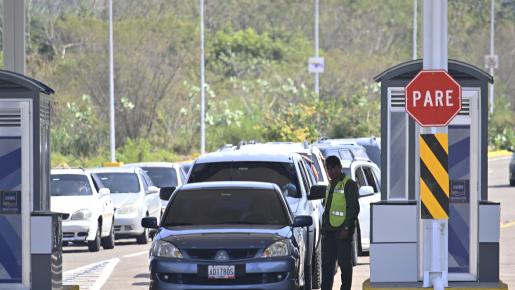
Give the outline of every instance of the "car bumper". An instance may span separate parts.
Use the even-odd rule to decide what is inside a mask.
[[[91,221],[87,220],[81,221],[68,220],[62,222],[63,241],[68,242],[82,242],[95,239],[96,227]]]
[[[238,261],[233,263],[207,262],[198,262],[182,261],[158,258],[151,258],[150,264],[151,276],[151,290],[178,290],[229,289],[261,289],[266,290],[279,289],[283,290],[290,289],[299,289],[296,277],[296,267],[297,261],[292,257],[287,258],[269,260],[263,259],[248,261]],[[213,264],[217,265],[230,264],[240,265],[244,270],[244,274],[233,280],[210,280],[206,277],[199,274],[198,268]],[[278,278],[280,274],[283,278]]]
[[[115,214],[115,219],[114,223],[115,235],[116,238],[132,237],[141,235],[145,231],[141,224],[142,217],[138,214],[128,214],[130,215]]]

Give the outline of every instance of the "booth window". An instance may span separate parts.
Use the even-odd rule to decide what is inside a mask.
[[[405,111],[405,101],[404,88],[389,88],[388,97],[388,130],[387,167],[387,189],[388,199],[394,200],[407,199],[408,181],[408,138],[408,115]]]

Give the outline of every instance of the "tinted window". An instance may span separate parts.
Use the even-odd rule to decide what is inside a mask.
[[[367,154],[371,161],[373,162],[380,167],[381,165],[381,152],[379,148],[379,147],[372,145],[361,145],[365,147],[366,151]]]
[[[229,162],[207,163],[197,163],[192,169],[188,182],[191,183],[213,181],[247,181],[268,182],[277,184],[286,196],[301,198],[301,193],[295,168],[293,163],[269,162],[250,162]]]
[[[57,175],[51,175],[50,189],[52,196],[82,196],[93,195],[92,190],[88,179],[85,175],[73,174],[61,174]]]
[[[368,185],[367,184],[365,178],[365,177],[361,168],[362,167],[357,167],[356,169],[356,173],[355,175],[356,181],[359,187]]]
[[[167,187],[177,187],[178,183],[177,178],[177,174],[175,168],[159,167],[141,167],[148,175],[152,181],[154,185],[160,188]]]
[[[236,189],[209,189],[204,190],[180,191],[176,193],[170,203],[163,222],[163,226],[195,225],[246,224],[275,225],[289,225],[288,213],[284,203],[280,200],[280,196],[273,190],[246,189],[242,190]]]
[[[367,182],[368,185],[373,187],[375,193],[379,192],[378,189],[375,178],[370,167],[364,167],[362,168],[366,178]]]
[[[97,173],[95,174],[105,187],[109,188],[112,194],[121,193],[140,193],[140,186],[137,175],[133,173]]]

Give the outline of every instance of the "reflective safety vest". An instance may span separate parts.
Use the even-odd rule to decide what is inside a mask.
[[[344,189],[347,183],[350,179],[346,175],[343,180],[338,182],[334,188],[334,190],[331,201],[330,208],[327,208],[327,204],[329,201],[329,197],[331,186],[328,189],[326,193],[325,206],[324,205],[325,211],[328,211],[329,215],[329,222],[332,228],[337,228],[342,226],[345,221],[346,217],[346,209],[347,203]]]

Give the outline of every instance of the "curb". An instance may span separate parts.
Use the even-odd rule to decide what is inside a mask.
[[[511,156],[512,154],[512,152],[505,150],[500,150],[496,151],[492,151],[488,152],[488,158],[503,157],[507,156]]]
[[[372,283],[371,283],[369,278],[363,282],[362,286],[362,290],[411,290],[432,289],[430,288],[422,288],[422,282],[416,282],[412,283],[406,282],[407,283],[400,282]],[[446,290],[456,289],[463,290],[508,290],[508,285],[500,281],[498,282],[450,282],[450,287],[445,287]]]

